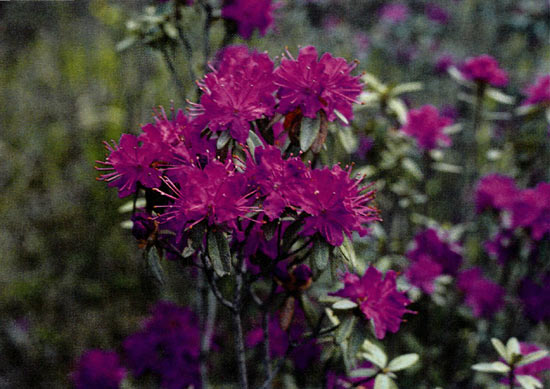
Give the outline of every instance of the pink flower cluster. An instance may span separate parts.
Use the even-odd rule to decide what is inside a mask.
[[[239,35],[244,39],[250,39],[255,29],[258,29],[261,36],[265,35],[267,30],[273,23],[273,12],[281,6],[278,2],[274,3],[273,0],[225,0],[222,10],[222,17],[236,22]]]
[[[536,82],[525,90],[525,94],[528,98],[523,101],[522,105],[529,105],[540,104],[550,106],[550,74],[539,77]]]
[[[477,57],[469,58],[462,66],[460,70],[464,78],[475,82],[488,84],[497,87],[505,87],[508,82],[508,75],[506,71],[500,68],[498,63],[494,57],[484,54]]]
[[[426,105],[418,109],[413,109],[408,112],[407,121],[401,128],[402,132],[416,139],[418,145],[421,149],[430,150],[440,146],[449,147],[452,143],[451,138],[444,133],[444,128],[452,124],[452,120],[444,116],[440,116],[439,112],[436,107],[430,105]]]

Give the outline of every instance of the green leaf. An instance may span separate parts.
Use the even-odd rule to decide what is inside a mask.
[[[343,244],[340,246],[338,248],[346,260],[353,270],[357,269],[357,260],[353,244],[346,234],[344,234]]]
[[[204,236],[206,232],[207,224],[206,220],[203,221],[195,225],[189,230],[190,232],[191,246],[196,250],[198,250],[202,248],[204,239]]]
[[[515,377],[520,384],[524,389],[537,389],[543,388],[543,385],[541,381],[540,381],[536,378],[530,375],[516,375]]]
[[[320,271],[325,270],[328,264],[329,258],[329,251],[330,247],[327,242],[323,239],[317,237],[314,239],[312,255],[315,267]]]
[[[448,173],[461,174],[463,170],[461,166],[445,163],[441,162],[437,162],[433,164],[432,163],[432,168],[437,171]]]
[[[335,337],[336,342],[340,344],[348,341],[351,335],[356,323],[356,317],[352,315],[348,315],[346,318],[342,319],[342,321],[336,332]]]
[[[378,374],[376,377],[374,385],[374,389],[396,389],[398,388],[394,381],[388,376],[384,374]]]
[[[301,150],[305,152],[310,149],[310,148],[319,134],[320,125],[320,121],[317,119],[312,119],[307,117],[303,117],[301,124],[300,133],[300,146]]]
[[[134,208],[134,201],[132,200],[125,203],[117,209],[119,213],[124,213],[131,212]],[[144,208],[146,205],[146,199],[144,198],[140,198],[136,200],[135,204],[135,208]]]
[[[344,125],[348,126],[349,124],[349,122],[347,118],[340,112],[336,109],[333,110],[333,111],[338,118],[338,119],[344,123]]]
[[[354,153],[358,147],[358,140],[349,127],[341,128],[338,132],[338,136],[341,143],[343,147],[348,154]]]
[[[221,277],[231,272],[231,256],[228,242],[225,236],[221,230],[210,230],[208,233],[207,243],[208,241],[208,254],[213,266],[215,272]]]
[[[424,175],[418,165],[412,159],[408,158],[404,158],[401,162],[402,167],[416,179],[418,180],[422,180],[424,176]]]
[[[539,108],[540,107],[534,104],[529,104],[531,105],[522,105],[517,108],[516,109],[515,111],[516,115],[521,116],[527,115],[536,112]]]
[[[315,308],[314,308],[313,304],[309,298],[306,293],[300,293],[300,301],[301,307],[304,312],[307,321],[311,328],[315,328],[319,320],[319,314]]]
[[[423,84],[420,82],[410,82],[406,83],[400,84],[394,87],[391,91],[391,95],[393,96],[397,96],[404,93],[419,91],[423,89]]]
[[[300,230],[302,226],[303,222],[302,220],[298,219],[288,226],[283,234],[282,243],[282,248],[284,252],[288,252],[292,246],[295,240],[297,234]]]
[[[165,283],[164,273],[162,268],[160,264],[160,258],[157,249],[152,246],[147,252],[147,263],[149,268],[151,272],[155,278],[159,283],[162,287]]]
[[[371,377],[375,375],[379,371],[378,369],[366,368],[359,368],[361,369],[356,369],[351,371],[349,375],[349,377],[357,378],[366,377]]]
[[[529,364],[537,361],[547,356],[548,355],[548,351],[544,350],[539,350],[523,356],[522,357],[519,363],[516,364],[516,366],[521,366]]]
[[[488,88],[486,93],[488,97],[498,102],[509,105],[513,105],[515,101],[514,97],[507,95],[500,91],[496,89],[492,88]]]
[[[252,157],[255,157],[255,151],[256,147],[263,147],[263,143],[256,133],[250,129],[249,134],[249,135],[246,142],[252,155]]]
[[[513,337],[507,341],[507,352],[510,358],[513,359],[514,355],[516,356],[520,356],[521,355],[520,346],[518,341],[517,338]]]
[[[492,341],[493,346],[500,356],[508,362],[510,362],[508,356],[507,350],[505,346],[499,339],[495,338],[491,338],[491,343]]]
[[[357,307],[358,307],[357,303],[347,299],[342,299],[332,304],[332,309],[339,310],[346,310],[353,309]]]
[[[217,140],[217,149],[219,150],[225,147],[231,138],[229,131],[224,131],[220,133]]]
[[[405,369],[417,363],[419,356],[415,352],[410,354],[405,354],[395,358],[388,364],[387,369],[393,372]]]
[[[546,108],[545,114],[547,122],[550,124],[550,108],[548,108],[547,110]]]
[[[405,123],[407,119],[407,108],[405,104],[401,100],[396,98],[391,98],[388,103],[388,107],[396,116],[398,120],[401,124],[405,124]]]
[[[510,371],[510,367],[507,365],[501,362],[494,362],[490,363],[479,363],[472,366],[472,369],[478,371],[482,372],[495,373],[506,373]]]
[[[115,49],[117,52],[121,52],[126,50],[135,44],[137,40],[136,37],[132,36],[128,37],[117,43]]]
[[[362,348],[366,352],[361,354],[363,357],[381,368],[385,368],[387,364],[387,355],[380,347],[366,339],[363,343]]]

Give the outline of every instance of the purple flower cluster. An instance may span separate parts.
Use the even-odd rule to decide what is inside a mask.
[[[261,36],[265,35],[267,30],[273,23],[273,12],[281,5],[278,3],[274,3],[273,0],[225,0],[222,10],[222,18],[236,21],[239,35],[244,39],[250,39],[255,29],[258,29]]]
[[[465,295],[465,302],[472,310],[475,317],[482,317],[489,318],[504,307],[504,297],[506,293],[505,289],[499,285],[489,280],[484,277],[480,268],[473,268],[460,273],[457,278],[457,286]]]
[[[375,336],[379,339],[383,339],[388,331],[394,333],[398,331],[404,314],[414,312],[405,308],[411,301],[406,297],[406,293],[397,291],[396,280],[397,274],[393,271],[388,271],[385,276],[374,267],[369,267],[361,277],[351,273],[346,273],[343,278],[344,287],[338,291],[330,294],[348,299],[358,304],[360,309],[367,319],[371,319],[374,325]]]
[[[410,136],[415,138],[419,147],[424,150],[430,150],[440,146],[449,147],[452,143],[451,138],[444,133],[444,128],[452,124],[452,120],[447,117],[440,116],[438,109],[431,105],[426,105],[418,109],[413,109],[409,111],[405,125],[401,127],[401,131]]]
[[[426,293],[431,294],[434,290],[434,279],[443,274],[454,276],[455,277],[462,262],[462,256],[460,253],[460,248],[455,244],[446,241],[437,230],[431,228],[417,234],[415,237],[414,248],[406,253],[407,258],[411,261],[411,263],[405,274],[411,284],[421,289]]]
[[[547,106],[550,106],[550,74],[539,77],[535,83],[527,88],[526,87],[525,94],[527,97],[522,103],[522,105],[530,105],[539,104]]]
[[[425,13],[428,18],[432,21],[443,25],[448,23],[450,19],[450,16],[447,10],[446,10],[435,3],[427,3],[425,7]]]
[[[460,70],[464,78],[475,82],[488,84],[497,87],[505,87],[508,82],[508,76],[507,72],[500,68],[498,62],[491,56],[485,54],[473,58],[469,58],[462,66]]]
[[[521,283],[519,289],[518,294],[523,304],[525,314],[531,319],[537,322],[550,320],[550,273],[546,273],[539,284],[538,283],[529,278],[525,278]]]
[[[120,364],[119,357],[114,351],[90,350],[82,355],[75,370],[71,376],[73,383],[77,389],[94,389],[98,388],[113,389],[119,388],[121,382],[126,375],[126,370]]]
[[[127,364],[136,378],[145,374],[150,373],[159,378],[163,388],[173,389],[192,386],[197,389],[202,387],[199,368],[200,332],[195,315],[190,311],[168,302],[160,302],[152,309],[152,317],[145,322],[143,330],[132,335],[125,339],[123,345],[126,357]]]
[[[379,16],[381,20],[390,23],[394,24],[398,23],[403,22],[408,19],[409,15],[409,10],[406,4],[398,3],[390,3],[382,6],[379,10]]]

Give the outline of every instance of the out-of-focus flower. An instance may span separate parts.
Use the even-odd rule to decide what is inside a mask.
[[[337,117],[335,110],[339,111],[347,120],[353,119],[352,103],[357,103],[357,99],[362,89],[358,76],[351,76],[351,72],[357,64],[348,64],[345,59],[333,56],[329,53],[324,53],[319,61],[316,48],[311,46],[300,49],[298,58],[294,59],[288,51],[289,58],[283,58],[280,65],[274,72],[275,82],[280,88],[277,95],[280,99],[279,108],[280,113],[287,114],[298,108],[305,117],[315,118],[320,110],[324,111],[329,121],[334,121]]]
[[[483,177],[477,184],[475,195],[476,211],[480,213],[488,208],[490,209],[501,210],[507,208],[519,193],[519,189],[516,186],[514,179],[500,174],[491,174]]]
[[[327,167],[320,169],[315,169],[310,172],[309,179],[304,181],[302,187],[296,189],[293,195],[292,203],[308,215],[305,219],[302,235],[309,236],[319,232],[332,246],[340,246],[343,242],[343,233],[351,237],[351,232],[356,231],[363,237],[368,231],[365,225],[380,220],[378,210],[369,204],[374,198],[375,192],[368,187],[360,187],[361,179],[351,179],[348,171],[336,165],[331,170]]]
[[[527,88],[524,93],[527,97],[522,103],[522,105],[526,105],[541,104],[546,106],[550,106],[550,74],[539,77],[535,83]]]
[[[400,3],[389,3],[391,4],[386,4],[382,6],[379,10],[379,15],[380,19],[386,22],[391,23],[397,23],[404,22],[409,16],[409,11],[408,7],[404,4]]]
[[[200,342],[200,330],[197,324],[197,319],[191,311],[169,302],[159,302],[152,311],[153,316],[145,322],[144,329],[126,338],[123,344],[128,365],[135,376],[139,377],[147,373],[151,373],[159,378],[163,388],[173,389],[192,386],[198,389],[202,387],[199,366]]]
[[[441,74],[447,73],[447,71],[450,67],[454,65],[454,58],[450,55],[449,54],[445,54],[445,55],[440,56],[437,61],[434,68],[435,72]]]
[[[214,132],[229,131],[232,137],[243,144],[248,137],[251,121],[269,116],[273,113],[275,102],[273,94],[276,89],[273,79],[273,63],[266,53],[250,52],[246,46],[234,46],[224,49],[218,69],[206,75],[198,85],[204,93],[201,98],[200,104],[195,104],[192,110],[196,125],[201,129],[207,126]]]
[[[433,293],[435,287],[434,284],[434,280],[443,273],[442,265],[432,260],[430,256],[421,256],[420,259],[410,264],[405,274],[411,284],[421,289],[426,293],[429,294]]]
[[[546,234],[550,233],[550,183],[540,183],[535,188],[522,190],[519,195],[515,197],[513,202],[510,203],[509,207],[512,213],[512,228],[524,227],[530,229],[531,237],[535,240],[541,240]]]
[[[411,302],[406,296],[406,292],[398,292],[396,285],[396,280],[397,274],[393,271],[388,271],[385,276],[374,267],[369,267],[361,278],[353,273],[346,273],[343,278],[344,288],[336,292],[329,294],[336,296],[346,298],[358,304],[360,309],[367,319],[372,319],[374,326],[375,334],[378,339],[383,339],[388,331],[393,333],[397,332],[403,319],[402,318],[405,313],[415,313],[405,308]]]
[[[513,255],[517,254],[519,248],[517,243],[514,239],[514,235],[512,230],[507,229],[499,231],[491,240],[484,242],[484,248],[487,253],[492,257],[497,260],[500,265],[504,265],[508,260],[512,259]]]
[[[527,278],[522,281],[519,288],[518,294],[523,304],[525,314],[531,319],[538,322],[545,320],[550,320],[550,274],[546,274],[541,283],[536,283]]]
[[[264,36],[273,23],[273,13],[281,4],[272,0],[225,0],[222,10],[222,18],[234,20],[237,23],[239,35],[244,39],[249,39],[255,29],[258,29],[261,36]]]
[[[114,351],[93,350],[89,350],[81,356],[76,369],[71,376],[73,383],[77,389],[95,389],[99,388],[112,389],[116,389],[120,387],[120,383],[124,378],[126,374],[126,370],[120,365],[119,357]]]
[[[440,24],[446,24],[450,21],[450,16],[447,10],[434,3],[428,3],[425,7],[425,14],[430,20]]]
[[[435,149],[438,145],[447,147],[452,144],[451,138],[444,133],[443,129],[452,124],[452,120],[447,117],[440,116],[438,109],[431,105],[426,105],[418,109],[414,109],[409,111],[407,116],[407,120],[405,124],[401,129],[405,134],[415,138],[419,147],[426,150]]]
[[[460,273],[457,278],[457,286],[465,295],[465,302],[472,310],[475,317],[482,317],[489,318],[504,307],[504,297],[506,293],[505,289],[499,285],[489,280],[484,277],[480,268],[473,268]]]
[[[460,70],[464,78],[476,82],[489,84],[496,87],[503,87],[507,85],[508,81],[508,76],[507,72],[500,68],[498,62],[491,56],[484,54],[477,57],[469,58],[462,66]]]

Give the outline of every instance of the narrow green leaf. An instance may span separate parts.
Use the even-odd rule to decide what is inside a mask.
[[[384,374],[378,374],[376,377],[374,385],[374,389],[396,389],[398,388],[394,381],[388,376]]]
[[[533,376],[529,375],[516,375],[515,377],[520,384],[524,389],[539,389],[543,388],[543,386],[542,382]]]
[[[500,340],[496,338],[492,338],[491,341],[495,349],[499,354],[502,358],[508,362],[510,362],[508,356],[507,350],[505,346]]]
[[[263,147],[263,143],[256,133],[254,131],[250,130],[249,135],[246,142],[249,148],[252,157],[255,157],[255,151],[256,147]]]
[[[357,150],[359,143],[357,138],[349,127],[344,127],[346,128],[341,128],[338,132],[338,136],[341,143],[344,149],[348,154],[352,154]]]
[[[507,365],[501,362],[494,362],[490,363],[479,363],[472,366],[472,369],[478,371],[482,372],[495,373],[506,373],[510,371],[510,367]]]
[[[221,230],[209,230],[207,239],[208,243],[208,254],[213,266],[215,272],[221,277],[231,272],[231,256],[228,241]]]
[[[160,264],[160,260],[157,249],[155,247],[151,247],[147,252],[147,263],[150,270],[152,274],[162,287],[165,283],[164,273]]]
[[[405,123],[407,119],[407,108],[405,104],[401,100],[396,98],[391,98],[388,103],[388,107],[396,116],[398,120],[401,124],[405,124]]]
[[[420,82],[410,82],[406,83],[400,84],[394,87],[391,91],[391,95],[393,96],[397,96],[404,93],[413,92],[419,91],[423,89],[423,84]]]
[[[547,356],[548,355],[548,351],[544,350],[539,350],[523,356],[522,357],[519,363],[516,364],[516,366],[521,366],[529,364],[537,361]]]
[[[518,341],[517,338],[513,337],[507,341],[507,346],[506,344],[508,355],[513,359],[514,355],[519,356],[521,355],[520,346]]]
[[[488,88],[487,91],[487,96],[496,101],[505,104],[509,105],[513,105],[515,101],[514,97],[507,95],[500,91],[496,89],[492,88]]]
[[[342,299],[332,304],[332,309],[339,310],[347,310],[356,308],[358,305],[354,302],[350,300],[346,299]]]
[[[343,319],[340,325],[336,331],[336,336],[335,338],[336,342],[340,344],[348,341],[351,335],[356,323],[356,317],[352,315],[349,315]]]
[[[342,245],[338,247],[348,264],[353,270],[357,269],[357,260],[353,244],[346,234],[344,234],[344,238],[343,243]]]
[[[231,138],[229,131],[222,131],[219,135],[217,141],[217,149],[219,150],[225,147]]]
[[[408,368],[413,365],[416,364],[419,359],[418,354],[414,353],[409,354],[405,354],[395,358],[388,364],[387,369],[393,372],[401,370]]]
[[[125,203],[117,209],[119,213],[124,213],[131,212],[134,208],[134,201],[132,200]],[[135,208],[144,208],[146,205],[146,199],[144,198],[140,198],[136,200],[135,204]]]
[[[302,220],[295,220],[293,223],[288,226],[283,234],[282,243],[282,248],[284,252],[288,252],[292,246],[295,241],[297,233],[299,232],[302,226],[303,222]]]
[[[332,111],[335,113],[339,120],[340,120],[347,126],[349,125],[349,121],[348,120],[342,113],[335,109]]]
[[[351,371],[349,375],[349,377],[358,378],[365,377],[371,377],[375,375],[379,370],[378,369],[366,368],[359,368],[361,369],[356,369]]]
[[[312,119],[307,117],[303,117],[301,124],[300,133],[300,146],[301,150],[305,152],[310,149],[310,148],[317,137],[319,133],[320,125],[320,121],[317,119]]]
[[[301,307],[304,312],[307,321],[311,328],[315,328],[319,320],[319,314],[315,308],[314,308],[313,304],[309,298],[306,293],[300,293],[300,301]]]
[[[421,169],[420,168],[416,163],[416,162],[409,158],[404,158],[401,162],[402,167],[416,179],[418,180],[422,180],[424,176]]]
[[[385,368],[387,364],[387,355],[380,347],[366,339],[363,343],[362,348],[366,352],[361,355],[365,358],[381,368]]]
[[[128,37],[117,43],[115,49],[117,52],[121,52],[126,50],[135,44],[137,40],[136,37],[130,36],[132,37]]]
[[[202,248],[205,234],[206,232],[207,224],[206,220],[201,222],[195,225],[189,230],[190,232],[191,246],[196,250],[198,250]]]
[[[550,108],[547,108],[545,112],[546,119],[549,124],[550,124]]]
[[[320,238],[315,238],[313,245],[313,250],[312,254],[315,267],[320,271],[325,270],[328,264],[329,258],[329,248],[330,248],[328,244],[325,240]]]
[[[461,174],[463,170],[461,166],[445,163],[441,162],[437,162],[437,163],[432,164],[432,168],[437,171],[439,171],[447,173]]]

